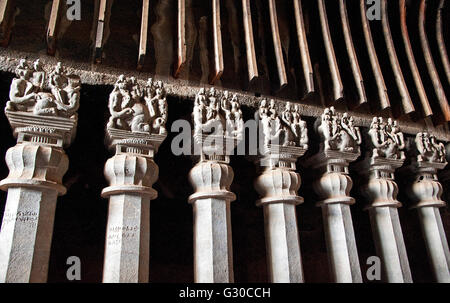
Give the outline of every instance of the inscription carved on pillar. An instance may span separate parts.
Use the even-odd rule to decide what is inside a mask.
[[[62,183],[62,179],[68,168],[69,160],[62,147],[68,147],[75,137],[77,122],[77,111],[80,100],[80,77],[68,73],[59,62],[48,75],[42,68],[38,59],[31,65],[25,60],[20,60],[16,70],[17,77],[12,80],[10,91],[10,99],[6,105],[5,112],[17,141],[17,145],[9,149],[6,154],[6,162],[10,171],[8,177],[0,182],[0,188],[8,192],[5,213],[0,234],[0,282],[46,282],[57,196],[65,194],[66,190]]]
[[[254,115],[259,122],[260,134],[264,137],[259,141],[264,143],[258,162],[261,174],[255,181],[255,188],[262,197],[256,204],[264,208],[266,247],[268,259],[269,279],[272,282],[284,283],[288,282],[295,283],[304,282],[299,236],[297,226],[296,205],[303,203],[303,198],[297,195],[301,182],[300,174],[296,172],[296,160],[306,152],[308,145],[308,137],[306,125],[299,115],[298,106],[292,107],[290,103],[287,103],[281,117],[275,109],[272,100],[268,106],[266,100],[262,100],[258,112]]]
[[[436,281],[450,283],[450,253],[447,241],[443,227],[439,208],[447,205],[441,198],[443,188],[437,177],[437,171],[444,168],[447,164],[444,143],[439,143],[434,136],[426,132],[421,132],[416,135],[415,142],[417,149],[417,155],[413,160],[412,168],[416,177],[412,185],[411,197],[416,202],[413,208],[417,209],[431,265]]]
[[[356,160],[360,154],[361,134],[360,129],[354,125],[353,117],[343,114],[336,113],[334,107],[326,108],[321,117],[317,119],[315,125],[316,131],[322,139],[319,152],[307,161],[307,165],[317,173],[317,180],[312,184],[320,200],[317,204],[322,210],[332,278],[334,282],[362,282],[362,280],[351,215],[349,206],[356,202],[349,194],[353,184],[348,171],[349,163]]]
[[[143,88],[135,78],[127,79],[120,75],[109,98],[109,108],[111,115],[106,130],[106,137],[109,148],[115,151],[115,155],[106,162],[104,172],[110,185],[102,191],[102,197],[109,198],[109,206],[105,248],[103,282],[116,282],[127,283],[148,282],[149,274],[150,209],[150,201],[157,197],[157,193],[152,187],[158,177],[158,167],[153,158],[161,144],[167,136],[166,125],[168,109],[163,82],[159,81],[155,83],[150,78]]]

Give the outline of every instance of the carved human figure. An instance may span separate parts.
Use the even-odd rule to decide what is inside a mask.
[[[433,157],[431,161],[432,162],[434,162],[445,163],[446,159],[445,158],[446,155],[445,148],[444,144],[441,142],[438,143],[436,138],[434,135],[430,135],[430,142],[432,146],[433,152]]]
[[[7,103],[6,110],[13,111],[18,111],[31,112],[36,115],[58,116],[63,117],[70,117],[74,115],[79,107],[80,95],[80,78],[75,75],[67,75],[65,69],[59,61],[48,78],[49,82],[46,87],[47,76],[39,60],[36,60],[33,64],[33,70],[28,66],[25,60],[21,60],[16,70],[18,78],[13,79],[10,90],[10,101]]]
[[[337,122],[334,115],[333,108],[326,108],[323,113],[321,117],[321,122],[318,128],[319,134],[322,138],[324,143],[324,150],[331,150],[337,148],[337,141],[339,134],[337,131]]]
[[[117,128],[125,130],[129,130],[128,120],[129,120],[133,113],[132,109],[126,106],[130,101],[131,97],[128,91],[127,87],[127,83],[124,75],[120,75],[114,86],[114,88],[109,97],[109,108],[111,116],[108,123],[107,128]]]
[[[17,110],[22,111],[26,111],[35,104],[37,94],[34,86],[30,79],[32,73],[25,60],[21,59],[18,66],[16,68],[16,75],[19,77],[13,79],[11,84],[9,98],[10,96],[10,101],[7,102],[6,109],[13,111]]]
[[[44,71],[39,59],[37,59],[33,64],[33,68],[34,70],[32,76],[32,82],[35,87],[36,92],[37,91],[43,91],[46,83],[47,79],[45,71]]]
[[[110,95],[109,106],[111,116],[108,124],[108,128],[116,128],[133,132],[139,132],[161,134],[165,134],[167,131],[165,127],[167,120],[167,104],[165,91],[162,81],[153,82],[153,79],[149,78],[144,88],[141,87],[136,78],[132,77],[127,80],[122,74],[116,82],[113,90]]]

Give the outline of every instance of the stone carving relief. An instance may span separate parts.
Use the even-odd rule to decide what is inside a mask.
[[[167,133],[166,126],[168,111],[168,107],[166,99],[166,92],[162,81],[158,81],[154,82],[152,78],[149,79],[143,88],[134,77],[127,79],[124,75],[120,75],[114,86],[109,98],[109,109],[111,116],[107,125],[107,129],[118,129],[128,131],[162,135]]]
[[[266,99],[262,99],[259,108],[255,115],[255,119],[259,122],[263,132],[264,138],[264,145],[275,144],[285,146],[300,147],[304,149],[308,149],[308,141],[307,126],[305,121],[301,120],[300,113],[298,105],[292,106],[290,102],[287,102],[284,111],[279,115],[275,107],[275,103],[273,99],[268,103]]]
[[[324,142],[323,147],[325,151],[331,150],[354,153],[359,153],[360,149],[359,146],[362,141],[361,133],[359,127],[354,126],[354,119],[346,113],[341,115],[335,111],[334,107],[325,108],[320,120],[320,124],[317,129]]]
[[[404,159],[405,157],[403,150],[405,149],[405,142],[403,133],[399,130],[398,122],[393,120],[389,118],[386,124],[381,117],[374,117],[369,129],[368,133],[371,139],[371,141],[374,147],[373,151],[372,158],[382,157],[390,159]]]
[[[241,139],[243,135],[244,125],[241,106],[236,94],[231,96],[229,92],[225,91],[220,96],[213,87],[207,91],[202,87],[196,95],[193,112],[194,130],[194,135],[207,135],[212,134],[221,136],[232,137],[237,139]]]
[[[430,135],[429,133],[425,132],[421,132],[416,135],[415,141],[419,154],[416,161],[422,162],[441,163],[446,163],[446,156],[445,147],[443,143],[439,143],[434,135]]]
[[[29,66],[26,60],[22,59],[16,69],[17,78],[13,79],[10,89],[10,101],[7,102],[6,111],[15,112],[29,112],[36,115],[49,116],[55,116],[69,118],[73,118],[79,108],[81,83],[79,77],[68,73],[59,61],[49,75],[43,70],[39,59],[34,62],[32,66]]]

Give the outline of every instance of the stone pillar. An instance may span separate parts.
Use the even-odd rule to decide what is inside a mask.
[[[162,82],[158,82],[155,86],[151,80],[145,88],[145,94],[141,99],[135,96],[135,102],[132,106],[135,115],[118,118],[114,101],[119,100],[130,91],[134,94],[134,90],[142,91],[134,79],[126,80],[122,75],[117,82],[115,90],[110,95],[110,107],[111,117],[107,127],[107,141],[110,148],[115,149],[115,155],[106,162],[104,172],[110,185],[102,191],[102,198],[109,198],[109,205],[106,235],[103,274],[103,283],[147,283],[149,279],[150,212],[150,201],[157,197],[157,193],[152,187],[158,176],[158,167],[153,158],[159,147],[166,137],[164,108],[166,107],[165,95],[162,89]],[[142,118],[136,114],[147,105],[152,115]],[[153,108],[154,104],[160,103],[161,107]],[[157,129],[155,122],[161,119]],[[148,99],[157,102],[144,102]],[[139,124],[134,122],[138,120]]]
[[[412,166],[416,179],[412,186],[411,196],[416,202],[412,208],[417,209],[422,229],[423,236],[425,241],[430,262],[436,281],[442,283],[450,283],[450,251],[440,215],[439,208],[445,206],[445,202],[441,200],[442,190],[442,186],[439,182],[437,176],[437,171],[444,168],[447,164],[445,157],[445,149],[443,143],[437,143],[435,137],[427,133],[419,133],[416,137],[416,145],[419,153]]]
[[[61,80],[69,78],[74,89],[70,104],[63,108],[56,105],[60,99],[40,86],[47,78],[47,74],[41,69],[38,60],[32,69],[25,60],[21,60],[16,71],[18,78],[13,79],[11,86],[10,97],[5,110],[6,115],[17,138],[17,145],[9,149],[6,154],[6,162],[9,169],[9,176],[0,182],[0,188],[8,192],[4,215],[0,233],[0,282],[24,283],[29,282],[47,282],[48,268],[57,196],[65,194],[67,189],[62,185],[62,179],[68,168],[69,160],[62,147],[68,147],[75,137],[77,121],[76,110],[79,104],[79,78],[72,75],[66,75],[60,63],[50,77],[57,73]],[[34,93],[27,93],[23,88],[25,84],[28,88],[34,86]]]
[[[269,277],[269,282],[280,283],[304,283],[304,277],[302,263],[296,211],[296,205],[303,203],[303,198],[297,195],[301,182],[300,174],[296,172],[296,161],[307,151],[307,132],[306,125],[288,103],[280,120],[277,113],[271,117],[265,114],[265,105],[263,101],[257,117],[260,122],[260,134],[266,143],[257,163],[262,174],[255,180],[255,188],[262,197],[256,204],[263,207],[264,214],[266,246]],[[279,119],[282,123],[274,123],[278,129],[269,130],[271,122]],[[280,131],[282,142],[276,142],[280,137],[275,138],[270,135]]]
[[[199,157],[199,162],[190,170],[189,179],[194,189],[194,193],[189,197],[188,202],[193,205],[194,228],[194,282],[199,283],[223,283],[234,282],[231,222],[230,203],[236,199],[236,195],[229,190],[234,176],[233,170],[229,165],[229,157],[238,142],[242,139],[243,127],[242,113],[236,95],[232,97],[225,92],[219,97],[213,87],[207,92],[201,88],[196,97],[193,115],[194,129],[193,135],[195,155]],[[206,109],[212,109],[213,113]]]
[[[361,141],[361,136],[358,128],[353,125],[353,119],[345,114],[341,116],[332,108],[328,108],[317,122],[317,131],[323,140],[319,153],[308,160],[308,166],[319,176],[314,184],[314,189],[321,200],[316,204],[322,208],[323,218],[331,272],[333,282],[343,283],[362,282],[362,278],[350,209],[350,205],[354,204],[356,200],[348,195],[353,184],[348,172],[349,163],[356,160],[360,156],[359,145]]]
[[[386,282],[395,283],[412,283],[412,278],[397,209],[403,205],[397,199],[398,187],[394,179],[394,173],[396,169],[402,166],[405,158],[403,150],[405,146],[403,135],[399,130],[397,126],[397,122],[389,119],[387,124],[384,124],[382,118],[374,118],[370,128],[369,133],[373,147],[373,152],[365,162],[369,167],[363,167],[361,171],[369,173],[369,178],[368,183],[363,190],[365,195],[369,198],[370,205],[366,208],[369,212],[372,229],[377,253],[382,262],[382,277]]]

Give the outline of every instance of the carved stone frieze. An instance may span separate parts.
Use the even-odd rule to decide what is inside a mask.
[[[163,135],[167,133],[166,126],[168,111],[165,88],[162,81],[154,81],[150,78],[143,88],[134,77],[127,79],[122,75],[120,75],[114,86],[109,98],[109,109],[111,116],[107,125],[107,129],[117,129],[132,132]]]
[[[194,126],[193,138],[195,144],[201,148],[201,160],[209,159],[229,162],[229,156],[233,150],[243,138],[244,125],[241,106],[236,94],[232,96],[227,90],[220,95],[213,87],[207,91],[203,88],[200,89],[195,98],[194,109],[192,115]]]

